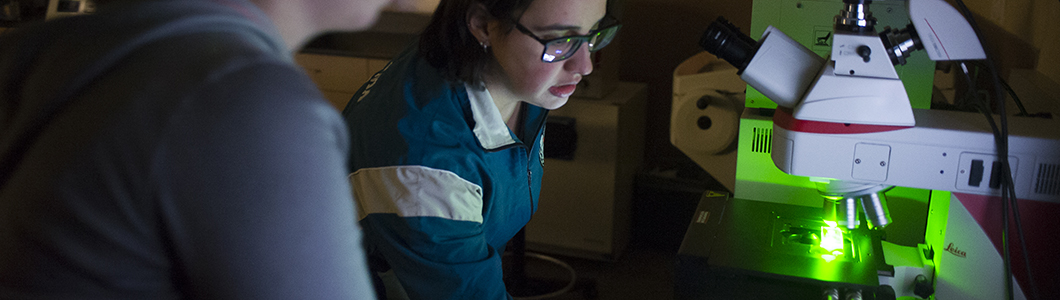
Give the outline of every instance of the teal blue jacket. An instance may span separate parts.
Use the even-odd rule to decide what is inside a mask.
[[[509,299],[502,278],[501,256],[506,244],[529,220],[536,209],[541,183],[543,157],[542,142],[547,109],[523,104],[521,124],[515,132],[508,130],[487,90],[470,88],[466,84],[446,81],[439,72],[419,56],[413,45],[361,87],[343,112],[351,135],[350,177],[365,236],[365,244],[370,257],[381,258],[394,272],[411,299]]]

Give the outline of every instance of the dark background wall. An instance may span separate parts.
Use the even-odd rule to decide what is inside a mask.
[[[645,165],[647,169],[687,164],[696,165],[669,142],[669,127],[672,97],[672,73],[675,67],[690,56],[703,51],[698,45],[699,38],[708,25],[719,16],[723,16],[746,33],[749,29],[752,1],[682,0],[618,0],[617,5],[623,26],[619,41],[621,61],[619,72],[619,80],[646,83],[648,87],[648,95],[646,116]]]

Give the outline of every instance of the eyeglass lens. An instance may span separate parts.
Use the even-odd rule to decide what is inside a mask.
[[[589,51],[593,52],[603,48],[611,42],[620,26],[612,26],[588,36],[580,36],[564,38],[551,41],[546,45],[542,60],[546,62],[554,62],[566,59],[578,50],[583,42],[588,42]]]

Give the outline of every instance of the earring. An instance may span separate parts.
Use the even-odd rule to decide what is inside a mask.
[[[484,42],[480,42],[481,47],[482,46],[484,53],[487,52],[488,52],[488,48],[489,46],[488,44]]]

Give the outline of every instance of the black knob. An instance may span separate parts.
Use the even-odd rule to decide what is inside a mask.
[[[703,110],[708,107],[712,100],[710,96],[703,96],[697,100],[696,105],[697,108]]]
[[[712,121],[709,117],[705,116],[701,116],[697,121],[697,126],[703,130],[705,130],[709,129],[712,125]]]
[[[863,58],[864,62],[869,62],[870,60],[871,50],[868,46],[864,45],[860,45],[856,50],[857,54]]]
[[[934,289],[930,281],[925,276],[921,274],[916,276],[915,280],[914,289],[914,294],[922,298],[927,299],[934,293]]]
[[[876,295],[875,300],[896,300],[897,298],[896,293],[893,287],[889,285],[879,285],[876,290]]]

